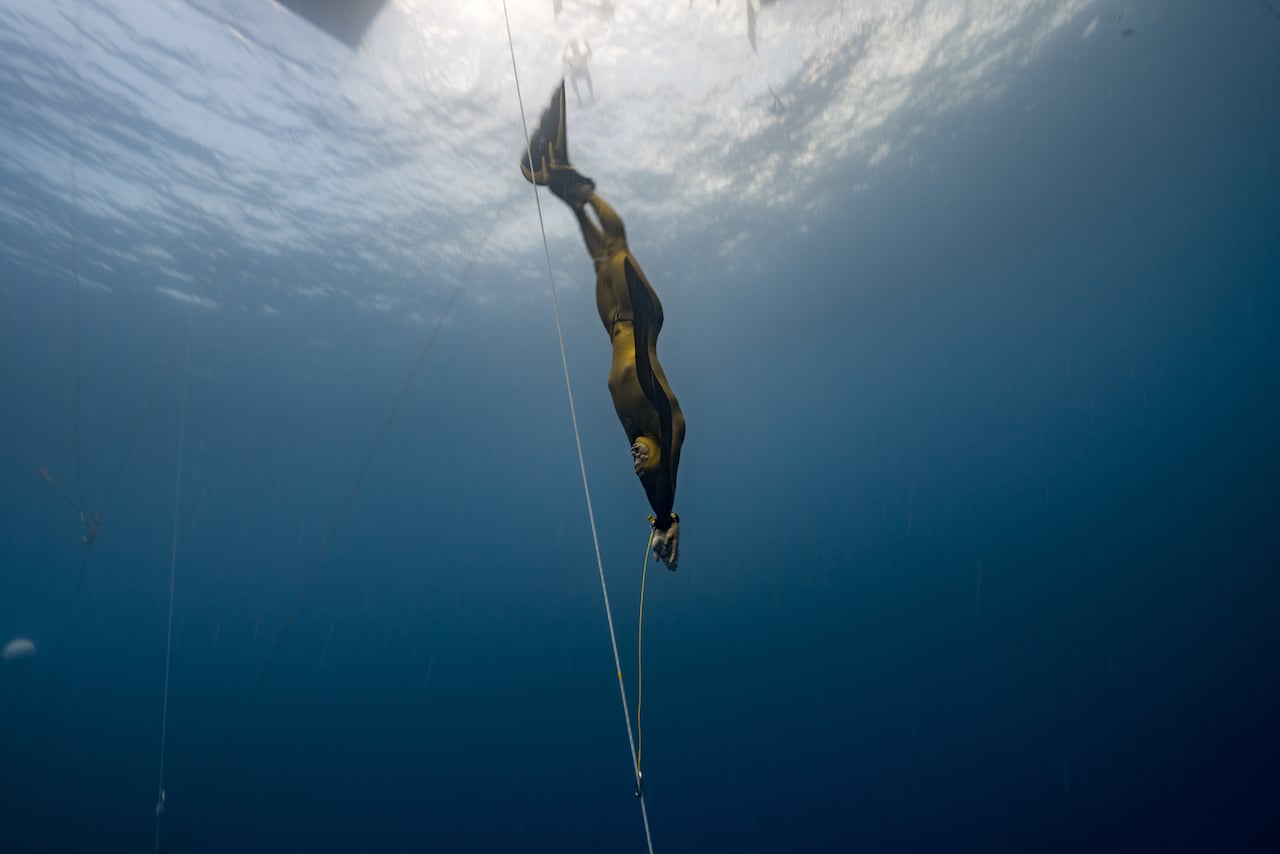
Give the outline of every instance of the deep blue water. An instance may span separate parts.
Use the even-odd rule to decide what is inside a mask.
[[[1280,347],[1280,22],[1263,3],[1172,0],[1089,7],[995,96],[940,113],[904,111],[892,123],[917,128],[912,155],[873,169],[856,156],[827,166],[836,200],[818,212],[731,206],[723,216],[749,237],[719,271],[712,226],[692,224],[653,258],[661,224],[641,217],[629,236],[667,310],[660,353],[689,420],[676,503],[685,527],[679,572],[650,568],[644,608],[644,770],[655,851],[1265,851],[1277,842],[1280,564]],[[137,258],[94,274],[110,291],[81,286],[78,346],[72,252],[125,239],[82,197],[74,240],[69,203],[0,155],[6,189],[0,304],[0,639],[32,637],[37,656],[4,664],[5,752],[0,770],[0,851],[152,850],[176,477],[181,473],[163,838],[167,851],[644,851],[644,843],[549,299],[504,291],[500,272],[480,264],[439,335],[322,562],[323,542],[432,327],[337,299],[266,296],[279,315],[233,308],[257,281],[340,279],[321,248],[272,257],[215,220],[194,244],[186,232],[155,237],[218,305],[200,311],[156,293],[169,280]],[[634,722],[636,608],[647,511],[604,385],[608,356],[580,248],[569,238],[555,260],[583,283],[559,293],[583,445]],[[72,597],[84,549],[76,513],[36,472],[42,467],[104,516],[78,596]],[[29,96],[12,88],[0,100],[3,147],[41,143]],[[254,692],[258,672],[312,567],[316,576]],[[75,150],[49,137],[50,185],[64,180]],[[424,282],[422,308],[443,311],[452,284]],[[352,289],[386,272],[356,268]],[[569,218],[544,196],[548,220]]]

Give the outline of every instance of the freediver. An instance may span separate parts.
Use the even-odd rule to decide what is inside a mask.
[[[530,151],[522,158],[521,171],[527,180],[546,187],[569,206],[576,217],[596,271],[596,296],[599,315],[612,341],[612,361],[608,383],[615,410],[629,441],[633,465],[653,510],[653,552],[673,572],[678,564],[679,520],[673,509],[680,453],[686,430],[685,418],[657,357],[656,344],[664,319],[661,303],[628,247],[623,222],[616,212],[595,192],[595,182],[579,173],[569,164],[565,112],[565,87],[562,79],[530,142]],[[585,212],[588,205],[594,211],[596,223]]]
[[[564,72],[573,87],[578,105],[582,107],[583,103],[578,80],[584,80],[591,100],[594,104],[595,98],[589,63],[592,53],[589,41],[581,40],[575,38],[566,45],[562,58]]]

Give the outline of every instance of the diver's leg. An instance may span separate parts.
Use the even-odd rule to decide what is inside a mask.
[[[625,230],[621,219],[614,209],[597,194],[593,193],[586,201],[594,210],[604,236],[610,238],[625,239]]]
[[[583,205],[570,205],[580,226],[588,252],[598,270],[605,257],[605,244],[604,235],[586,213]]]

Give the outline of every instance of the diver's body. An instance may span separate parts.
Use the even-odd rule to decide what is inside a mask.
[[[612,360],[608,383],[615,410],[631,444],[634,465],[654,512],[655,526],[660,532],[669,528],[661,520],[671,520],[679,459],[685,432],[685,419],[657,357],[656,344],[664,319],[661,303],[629,250],[622,221],[605,201],[592,191],[586,202],[595,213],[600,225],[592,222],[583,205],[572,205],[597,272],[596,295],[599,315],[612,343]]]
[[[673,510],[677,473],[686,421],[657,357],[656,342],[664,321],[661,303],[629,250],[621,217],[594,191],[594,183],[577,173],[568,163],[564,124],[564,86],[562,81],[531,144],[537,169],[530,169],[527,160],[521,165],[527,179],[548,186],[575,214],[596,271],[596,294],[599,316],[612,341],[612,360],[608,383],[615,410],[629,440],[634,467],[653,510],[653,546],[655,555],[674,571],[678,561],[679,520]],[[586,211],[588,205],[595,214],[595,222]]]

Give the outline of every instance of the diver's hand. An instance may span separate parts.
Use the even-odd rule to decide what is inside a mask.
[[[653,533],[653,550],[655,557],[665,565],[669,570],[673,571],[677,569],[679,550],[679,521],[673,521],[666,530],[655,529]]]
[[[650,445],[638,439],[631,447],[630,452],[633,459],[633,467],[637,476],[641,475],[648,466],[650,457]]]

